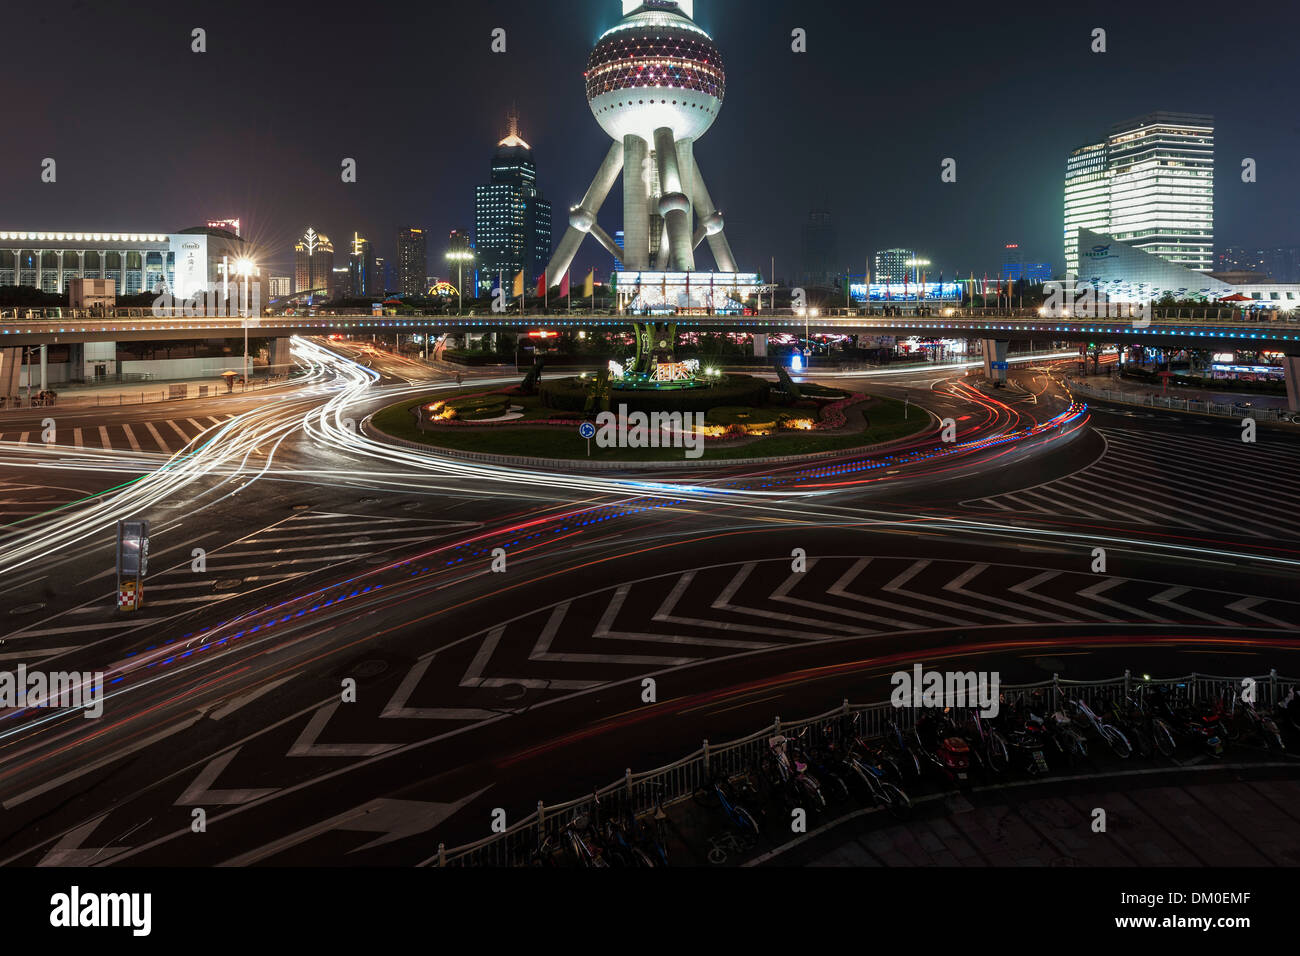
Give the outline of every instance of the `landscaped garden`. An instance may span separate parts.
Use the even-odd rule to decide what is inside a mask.
[[[681,448],[598,448],[579,435],[579,426],[606,410],[617,413],[622,405],[632,413],[703,413],[704,462],[828,453],[900,440],[928,428],[929,416],[919,409],[888,398],[849,394],[831,387],[807,383],[795,387],[796,396],[781,385],[753,376],[731,375],[701,388],[658,391],[605,389],[589,376],[561,378],[539,384],[531,395],[519,386],[497,390],[467,388],[390,406],[373,416],[372,425],[395,438],[453,450],[505,456],[566,460],[598,460],[636,462],[682,460]]]

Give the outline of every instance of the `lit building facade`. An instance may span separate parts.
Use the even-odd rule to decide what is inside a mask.
[[[224,230],[201,227],[173,233],[132,233],[0,231],[0,285],[25,286],[56,294],[65,293],[74,279],[113,279],[117,297],[164,291],[185,299],[211,284],[220,283],[222,260],[232,262],[247,256],[247,247],[240,238]]]
[[[1123,243],[1110,236],[1084,229],[1079,231],[1078,241],[1081,252],[1081,271],[1077,280],[1113,302],[1128,303],[1158,302],[1168,294],[1177,300],[1195,300],[1212,304],[1236,295],[1249,301],[1231,303],[1249,308],[1292,312],[1300,305],[1300,284],[1278,282],[1254,277],[1249,273],[1240,274],[1240,281],[1230,281],[1179,265],[1134,244]]]
[[[1110,227],[1110,177],[1107,161],[1107,143],[1103,141],[1083,146],[1073,151],[1067,159],[1064,202],[1065,256],[1065,268],[1067,276],[1077,276],[1079,272],[1078,230],[1085,229],[1106,233]]]
[[[424,296],[428,289],[425,281],[428,269],[427,240],[424,230],[411,228],[402,230],[398,233],[396,262],[397,276],[396,293],[405,296]]]
[[[316,292],[328,299],[333,293],[334,247],[329,238],[316,232],[311,226],[295,246],[296,271],[295,282],[295,293]]]
[[[896,283],[900,285],[906,280],[911,283],[914,279],[915,268],[913,264],[919,258],[913,249],[893,248],[876,252],[874,258],[873,280],[883,284]]]
[[[354,232],[349,259],[349,285],[353,296],[370,296],[382,294],[384,290],[376,288],[381,284],[377,281],[374,250],[371,242]]]
[[[552,246],[552,207],[537,187],[537,172],[531,146],[519,136],[518,116],[510,114],[508,133],[498,144],[492,163],[490,183],[476,187],[474,245],[477,252],[479,289],[489,291],[500,276],[510,283],[521,270],[525,275],[525,288],[531,290],[546,268]],[[557,284],[561,277],[553,276],[549,284]]]
[[[1193,270],[1207,272],[1214,268],[1214,118],[1205,115],[1155,112],[1113,127],[1107,145],[1110,174],[1110,224],[1108,234],[1116,239]]]
[[[1154,112],[1115,125],[1106,140],[1079,148],[1067,158],[1064,219],[1066,274],[1081,277],[1080,252],[1074,240],[1081,228],[1101,233],[1195,271],[1207,272],[1214,268],[1214,121],[1210,115]]]

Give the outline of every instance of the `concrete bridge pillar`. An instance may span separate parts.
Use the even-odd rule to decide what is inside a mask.
[[[23,348],[6,348],[0,350],[0,397],[7,398],[19,395],[20,370],[23,356]]]
[[[1289,402],[1289,409],[1293,412],[1300,412],[1300,355],[1286,355],[1284,361],[1285,377]]]
[[[1006,366],[1009,346],[1009,342],[990,339],[982,340],[984,363],[984,373],[986,378],[996,385],[1005,385],[1008,377]]]
[[[293,364],[293,360],[291,352],[291,339],[287,337],[279,337],[271,340],[268,361],[270,367],[269,374],[274,375],[280,375],[287,374]]]

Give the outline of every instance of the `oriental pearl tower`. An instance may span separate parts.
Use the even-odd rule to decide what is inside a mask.
[[[632,274],[696,272],[696,251],[707,237],[718,272],[735,275],[736,267],[720,211],[716,210],[695,159],[694,144],[715,122],[725,95],[725,73],[720,55],[711,37],[693,21],[694,0],[623,0],[623,19],[600,37],[591,53],[585,75],[588,102],[595,118],[614,141],[582,202],[570,212],[570,223],[546,271],[553,285],[568,271],[584,237],[590,232]],[[597,222],[598,213],[621,174],[623,181],[623,250]]]

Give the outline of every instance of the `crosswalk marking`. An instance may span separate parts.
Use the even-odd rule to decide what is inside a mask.
[[[83,436],[81,428],[73,428],[74,446],[76,450],[83,450]]]
[[[109,438],[108,429],[102,425],[98,427],[102,448],[108,450],[112,450],[112,445]]]
[[[19,443],[24,445],[28,443],[28,438],[31,432],[25,431],[20,433]]]
[[[191,439],[173,420],[169,420],[165,423],[171,427],[182,440],[183,445],[188,445]]]
[[[187,418],[186,421],[194,426],[201,433],[207,430],[208,427],[193,418]]]
[[[129,424],[123,424],[123,429],[126,437],[131,447],[132,451],[137,452],[141,452],[141,447],[136,437]]]
[[[172,451],[160,434],[155,426],[152,422],[146,422],[145,425],[150,434],[163,452],[170,455]]]

